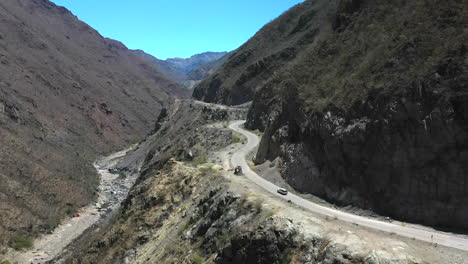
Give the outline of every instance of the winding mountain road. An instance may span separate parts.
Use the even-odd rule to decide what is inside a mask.
[[[409,226],[403,226],[399,224],[384,222],[344,212],[316,204],[291,193],[286,196],[276,194],[279,187],[259,176],[248,166],[246,159],[247,155],[257,147],[260,141],[258,136],[240,127],[246,122],[244,121],[235,121],[230,124],[229,128],[247,137],[248,141],[244,146],[234,153],[231,158],[231,162],[233,166],[241,166],[245,176],[252,181],[269,192],[278,195],[281,199],[289,200],[293,203],[310,211],[326,216],[336,218],[343,221],[356,224],[374,229],[396,234],[406,237],[413,238],[418,240],[437,244],[452,248],[468,251],[468,239],[464,238],[448,233],[436,231]]]

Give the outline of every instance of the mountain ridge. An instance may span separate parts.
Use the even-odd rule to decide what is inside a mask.
[[[207,77],[216,69],[221,66],[224,60],[222,59],[229,53],[225,52],[206,52],[194,55],[189,58],[169,58],[165,60],[161,60],[150,54],[149,54],[142,50],[133,50],[134,53],[141,57],[146,59],[155,65],[158,69],[169,77],[185,85],[190,89],[194,87],[198,82]]]
[[[103,37],[88,25],[78,20],[70,11],[47,0],[21,0],[0,2],[0,12],[2,19],[0,26],[0,107],[0,181],[0,247],[13,242],[9,239],[17,235],[31,236],[53,229],[63,217],[93,200],[98,179],[95,169],[92,164],[97,156],[137,142],[151,130],[160,110],[178,97],[188,97],[188,92],[182,86],[167,78],[149,63],[132,53],[120,42]]]

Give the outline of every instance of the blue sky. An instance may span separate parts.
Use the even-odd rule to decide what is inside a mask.
[[[251,37],[264,25],[272,20],[291,7],[304,0],[148,0],[51,0],[58,5],[64,6],[73,12],[80,19],[99,31],[104,36],[121,41],[131,49],[141,49],[161,59],[173,57],[189,57],[194,54],[209,51],[228,51],[236,49]]]

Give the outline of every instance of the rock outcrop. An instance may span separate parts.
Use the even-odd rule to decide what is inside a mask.
[[[273,216],[272,212],[262,208],[261,201],[236,194],[223,187],[222,177],[217,175],[216,168],[206,164],[198,169],[189,167],[177,162],[169,162],[161,171],[137,185],[124,205],[121,214],[111,226],[95,235],[93,240],[84,247],[75,249],[75,253],[68,259],[66,263],[174,263],[189,264],[193,263],[236,264],[240,263],[251,264],[314,263],[402,263],[420,263],[412,257],[390,258],[375,251],[368,253],[350,250],[344,245],[318,235],[306,235],[302,227],[285,218]]]

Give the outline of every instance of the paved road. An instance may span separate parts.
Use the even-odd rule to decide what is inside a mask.
[[[244,146],[234,153],[231,159],[232,166],[242,166],[243,172],[246,177],[269,192],[277,195],[283,199],[288,200],[295,204],[311,211],[322,215],[340,219],[340,220],[383,231],[423,241],[436,243],[440,245],[463,250],[468,252],[468,239],[460,237],[447,233],[416,228],[416,227],[403,226],[399,224],[390,223],[355,215],[319,205],[304,199],[296,195],[290,193],[286,196],[278,195],[277,191],[279,187],[261,177],[251,170],[246,161],[246,157],[259,143],[259,137],[252,133],[241,128],[245,121],[236,121],[230,124],[229,128],[246,136],[248,141]]]

